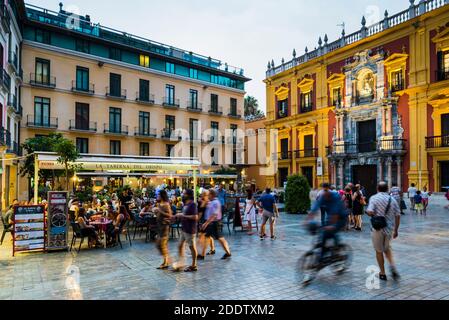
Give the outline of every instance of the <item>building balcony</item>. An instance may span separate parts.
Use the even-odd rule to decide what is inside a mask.
[[[147,94],[149,95],[143,94],[142,94],[139,92],[137,92],[136,95],[136,102],[143,104],[152,105],[154,105],[155,101],[155,96],[152,94]]]
[[[22,156],[22,150],[20,146],[17,142],[11,142],[10,145],[7,146],[7,150],[5,151],[9,154],[12,154],[18,156]]]
[[[191,101],[189,101],[187,105],[187,110],[193,112],[201,113],[203,111],[203,107],[201,103],[195,103]]]
[[[441,136],[427,137],[426,140],[426,148],[430,150],[430,149],[449,148],[449,135],[444,135],[446,136]]]
[[[449,70],[439,70],[437,71],[436,72],[436,77],[437,81],[442,81],[449,80]]]
[[[209,114],[213,115],[222,116],[223,114],[223,108],[219,106],[209,105]]]
[[[76,80],[73,80],[72,82],[72,86],[71,91],[75,93],[77,93],[91,95],[95,94],[95,85],[92,83],[90,83],[86,86],[85,86],[78,84]]]
[[[9,131],[2,127],[1,129],[0,127],[0,146],[6,147],[10,147],[11,145],[11,135]]]
[[[177,141],[175,140],[181,141],[182,139],[182,137],[174,130],[165,128],[161,130],[161,138],[165,140],[166,140]]]
[[[135,137],[144,138],[157,138],[157,129],[151,128],[145,128],[135,127]]]
[[[9,52],[8,58],[8,62],[9,64],[16,73],[17,73],[19,69],[18,66],[18,58],[17,53],[13,52]]]
[[[19,104],[15,110],[16,115],[20,117],[24,116],[23,115],[23,107]]]
[[[290,151],[282,151],[284,152],[274,153],[273,155],[273,159],[280,161],[292,160],[292,152]]]
[[[391,85],[390,90],[391,93],[394,93],[405,90],[405,84],[403,80],[401,80],[397,83],[395,83]]]
[[[236,119],[241,119],[242,117],[241,113],[240,115],[236,110],[232,110],[228,113],[228,117]]]
[[[104,124],[104,134],[117,135],[127,136],[129,133],[128,126],[115,126],[108,124]]]
[[[311,104],[303,106],[300,107],[300,112],[301,114],[308,113],[313,111],[313,105]]]
[[[163,97],[163,101],[162,105],[167,108],[174,109],[172,108],[177,109],[180,107],[180,101],[181,100],[168,97]]]
[[[45,118],[38,118],[37,119],[35,115],[27,115],[27,124],[26,122],[27,127],[31,128],[50,129],[57,129],[58,127],[58,118],[51,118],[53,117]]]
[[[0,5],[0,16],[1,24],[6,32],[6,33],[10,33],[11,32],[10,25],[11,18],[8,10],[6,5],[4,4],[2,5]]]
[[[373,153],[381,155],[402,155],[406,153],[407,149],[407,141],[403,139],[387,139],[383,140],[363,143],[352,144],[354,143],[338,143],[333,146],[327,148],[327,156],[338,157],[354,156],[356,157],[361,154],[373,154]]]
[[[126,100],[127,98],[127,90],[125,89],[117,90],[119,89],[111,89],[110,87],[106,87],[106,97],[113,99],[120,100]]]
[[[8,97],[8,101],[7,103],[8,107],[12,108],[14,111],[17,110],[17,104],[18,106],[17,97],[15,95],[11,94],[10,93]]]
[[[75,120],[70,120],[69,125],[69,130],[72,131],[91,132],[95,133],[96,131],[97,133],[97,122],[78,122]]]
[[[56,77],[43,75],[41,74],[36,74],[32,73],[31,75],[30,73],[30,85],[35,86],[48,88],[52,89],[56,88]]]
[[[2,88],[3,89],[7,92],[9,93],[10,92],[11,84],[11,78],[9,74],[8,74],[6,70],[2,69],[0,76],[0,84]]]
[[[318,149],[316,148],[311,148],[313,149],[298,150],[294,151],[295,157],[296,159],[311,158],[317,158],[318,156]]]

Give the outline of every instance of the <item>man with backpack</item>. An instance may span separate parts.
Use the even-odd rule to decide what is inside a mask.
[[[372,232],[372,239],[374,248],[376,252],[376,257],[380,270],[379,279],[383,281],[387,281],[387,276],[385,270],[385,261],[384,257],[386,257],[390,265],[391,273],[394,280],[399,280],[400,277],[396,269],[391,246],[391,241],[398,238],[398,232],[400,224],[401,215],[400,208],[397,202],[388,192],[388,184],[385,182],[380,182],[378,186],[378,192],[375,196],[371,197],[367,211],[368,215],[372,218],[371,222],[373,231]]]

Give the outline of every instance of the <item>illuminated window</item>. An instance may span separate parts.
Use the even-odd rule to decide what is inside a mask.
[[[404,83],[403,74],[402,70],[396,70],[398,71],[393,71],[391,74],[391,91],[394,92],[404,90]]]
[[[150,67],[150,60],[149,56],[145,55],[142,55],[141,53],[139,62],[140,66],[148,68]]]
[[[333,91],[333,106],[337,106],[337,107],[341,106],[342,100],[341,92],[341,88],[334,88]]]

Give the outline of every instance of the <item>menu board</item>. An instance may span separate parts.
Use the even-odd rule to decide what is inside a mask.
[[[14,224],[13,247],[13,256],[17,253],[33,251],[44,251],[45,247],[45,210],[44,206],[16,206],[14,213]]]
[[[47,227],[47,250],[51,251],[56,250],[68,250],[68,222],[69,221],[68,214],[68,192],[48,192],[48,202]]]

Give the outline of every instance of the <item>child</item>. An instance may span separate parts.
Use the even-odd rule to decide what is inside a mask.
[[[427,215],[427,209],[429,204],[429,200],[431,195],[430,191],[429,193],[426,186],[425,188],[424,186],[422,194],[422,199],[424,215]]]
[[[417,212],[417,213],[422,215],[423,213],[424,208],[423,203],[423,199],[421,191],[417,191],[415,196],[414,197],[415,209]]]

